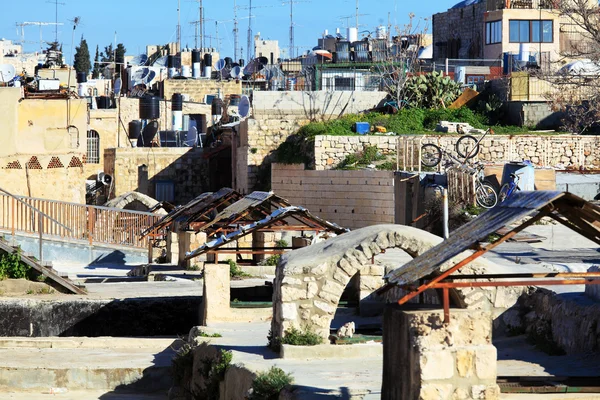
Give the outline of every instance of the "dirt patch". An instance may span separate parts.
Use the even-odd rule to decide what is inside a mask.
[[[6,296],[10,297],[28,295],[39,295],[55,293],[55,290],[48,284],[41,282],[36,282],[23,279],[8,279],[0,281],[0,296]]]

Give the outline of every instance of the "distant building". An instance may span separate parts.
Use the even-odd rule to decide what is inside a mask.
[[[266,57],[271,65],[275,64],[279,61],[280,57],[280,51],[279,44],[277,40],[266,40],[260,38],[260,32],[254,38],[254,45],[255,49],[254,53],[256,57]]]
[[[0,56],[15,56],[22,53],[22,46],[17,44],[15,44],[10,40],[8,40],[4,38],[0,39]]]

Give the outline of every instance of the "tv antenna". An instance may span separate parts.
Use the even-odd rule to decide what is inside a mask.
[[[205,33],[205,20],[204,15],[203,0],[196,0],[199,4],[199,17],[198,21],[191,22],[191,24],[195,25],[195,48],[200,49],[204,49],[204,40],[206,36]]]
[[[40,45],[40,49],[43,50],[43,42],[42,27],[47,26],[59,25],[63,25],[63,23],[43,22],[24,22],[16,24],[17,28],[17,34],[20,34],[21,39],[20,40],[21,45],[28,43],[38,43],[31,41],[25,41],[25,35],[24,26],[39,26],[40,35],[40,39],[39,43]]]
[[[181,8],[180,6],[181,0],[178,0],[177,12],[178,14],[177,34],[178,51],[180,52],[181,50],[181,23],[180,12]]]
[[[58,6],[61,5],[66,5],[66,3],[59,2],[58,0],[54,0],[52,1],[47,1],[47,3],[54,4],[55,6],[55,42],[58,43]]]
[[[249,0],[249,5],[246,7],[239,7],[242,9],[249,9],[248,22],[247,45],[247,58],[248,62],[253,59],[254,54],[253,50],[254,48],[253,43],[252,20],[252,10],[256,8],[261,8],[274,7],[269,5],[257,6],[252,7],[252,0]]]
[[[294,42],[294,31],[293,12],[293,8],[294,4],[302,3],[306,3],[308,1],[300,0],[289,0],[283,2],[282,5],[286,5],[289,4],[290,6],[290,17],[289,46],[289,57],[290,59],[294,58],[294,51],[295,47]]]

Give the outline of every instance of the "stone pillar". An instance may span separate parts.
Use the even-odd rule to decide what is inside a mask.
[[[206,233],[202,232],[196,233],[188,231],[178,232],[178,266],[184,268],[188,268],[194,264],[203,264],[206,260],[206,254],[197,257],[191,260],[185,260],[186,253],[199,247],[206,242]]]
[[[173,232],[169,232],[167,236],[167,246],[166,253],[167,263],[174,264],[178,262],[179,258],[179,240],[178,233]]]
[[[589,297],[599,302],[600,298],[600,285],[598,284],[586,284],[585,287],[585,294]],[[589,272],[593,272],[597,273],[600,272],[600,267],[596,266],[592,266],[586,271]]]
[[[396,305],[386,307],[384,318],[384,334],[383,338],[384,352],[382,399],[391,400],[401,399],[412,400],[426,400],[475,399],[494,400],[499,398],[499,388],[496,383],[497,349],[491,344],[492,326],[492,316],[490,312],[464,309],[452,309],[450,324],[443,325],[443,310],[420,308],[402,308]]]
[[[220,322],[229,320],[231,312],[230,307],[230,277],[229,266],[226,264],[204,264],[203,291],[203,312],[202,325],[206,325],[212,322]]]
[[[369,259],[368,264],[364,264],[359,270],[359,315],[365,317],[381,315],[385,305],[385,300],[381,297],[374,294],[376,290],[383,286],[384,283],[383,278],[385,271],[384,265],[371,264]]]
[[[270,232],[258,231],[253,233],[253,245],[258,248],[265,247],[276,247],[276,242],[281,239],[283,233],[279,232]],[[258,263],[262,261],[271,256],[271,254],[254,254],[254,261]]]

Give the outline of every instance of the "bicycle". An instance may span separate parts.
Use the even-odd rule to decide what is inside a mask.
[[[522,173],[513,173],[509,175],[511,180],[502,186],[498,195],[499,201],[501,203],[505,201],[509,197],[517,190],[521,190],[518,184]]]
[[[496,191],[492,185],[486,181],[483,175],[484,165],[478,162],[473,169],[473,173],[478,175],[475,185],[475,194],[476,202],[480,207],[487,208],[492,208],[496,206],[498,202],[498,195]]]
[[[460,160],[447,151],[432,143],[428,143],[421,146],[421,164],[426,167],[435,167],[441,162],[443,154],[457,162],[464,164],[478,154],[480,149],[480,142],[489,134],[494,134],[494,131],[489,127],[479,139],[471,135],[462,135],[455,144],[455,149],[457,154],[465,160],[463,161]],[[458,132],[463,134],[461,125],[458,125]]]

